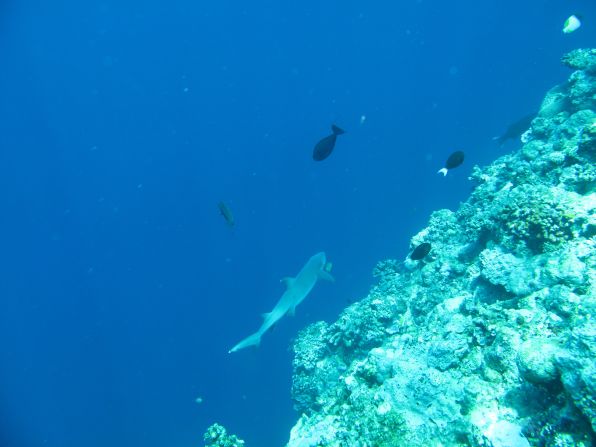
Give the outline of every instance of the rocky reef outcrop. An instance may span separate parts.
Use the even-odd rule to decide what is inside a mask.
[[[509,447],[596,446],[596,128],[596,50],[576,50],[562,59],[574,71],[567,82],[550,90],[530,128],[523,136],[521,148],[484,168],[474,168],[471,179],[476,186],[469,199],[456,211],[441,210],[432,214],[428,226],[411,239],[412,248],[425,241],[433,248],[423,261],[383,261],[373,270],[377,281],[366,298],[348,307],[332,325],[320,321],[303,330],[293,345],[294,355],[292,397],[301,416],[292,430],[288,447],[476,446]]]
[[[227,430],[222,425],[215,423],[209,427],[204,435],[205,447],[244,447],[244,441],[240,439],[236,436],[232,434],[228,434]]]

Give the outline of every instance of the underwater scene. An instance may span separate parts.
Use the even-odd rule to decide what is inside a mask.
[[[592,0],[382,1],[220,2],[136,0],[72,1],[3,0],[0,11],[0,447],[596,447],[596,2]]]

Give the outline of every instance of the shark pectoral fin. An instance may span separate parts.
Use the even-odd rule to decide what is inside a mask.
[[[292,306],[294,307],[289,308],[287,312],[286,311],[286,315],[291,316],[291,317],[295,316],[296,306]]]
[[[335,281],[334,277],[328,272],[324,270],[320,270],[318,273],[318,278],[321,279],[333,282]]]
[[[267,312],[266,313],[262,313],[261,315],[263,319],[267,319],[267,317],[271,314]]]
[[[281,279],[281,282],[285,285],[287,289],[290,289],[293,285],[295,281],[295,278],[291,277],[285,277]]]

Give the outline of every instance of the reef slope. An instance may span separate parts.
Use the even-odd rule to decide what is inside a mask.
[[[426,241],[433,245],[429,256],[420,262],[380,261],[374,272],[378,281],[365,298],[347,308],[335,323],[317,322],[302,331],[292,347],[294,352],[292,397],[301,416],[292,430],[288,447],[364,446],[482,446],[505,447],[542,446],[595,446],[596,414],[596,294],[594,288],[596,256],[596,50],[575,50],[563,58],[563,63],[575,70],[566,83],[549,90],[518,151],[501,157],[489,166],[473,170],[474,191],[456,212],[441,210],[432,214],[428,226],[411,239],[412,247]]]

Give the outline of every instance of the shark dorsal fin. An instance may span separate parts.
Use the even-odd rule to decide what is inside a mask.
[[[285,277],[281,279],[281,281],[286,287],[286,289],[290,289],[293,285],[295,280],[295,278],[291,277]]]

